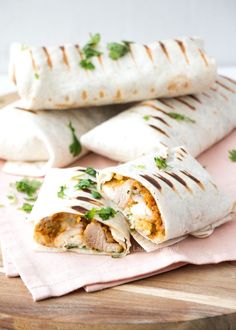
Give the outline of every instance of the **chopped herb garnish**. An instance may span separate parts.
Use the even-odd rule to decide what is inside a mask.
[[[232,149],[234,150],[230,150],[229,153],[229,158],[232,162],[236,162],[236,149]]]
[[[21,210],[25,211],[26,213],[30,213],[32,211],[33,205],[34,204],[24,203],[20,209]]]
[[[134,165],[135,168],[140,169],[146,169],[145,165],[140,164],[138,165]]]
[[[166,169],[168,166],[166,162],[166,159],[162,157],[155,157],[154,160],[158,169],[163,170],[161,169]]]
[[[94,198],[97,199],[101,199],[102,197],[102,195],[97,191],[95,190],[94,189],[91,193]]]
[[[95,169],[91,167],[87,167],[85,171],[85,173],[86,173],[94,177],[96,177],[96,173],[97,173]]]
[[[5,205],[1,204],[0,203],[0,208],[5,207]]]
[[[85,69],[88,70],[94,70],[95,68],[94,64],[89,60],[87,59],[82,60],[80,62],[80,66]]]
[[[17,181],[15,185],[18,192],[21,192],[26,194],[30,197],[32,197],[32,195],[36,193],[36,192],[40,187],[43,184],[40,181],[36,180],[30,180],[26,178],[23,179],[19,181]]]
[[[81,151],[81,145],[75,133],[75,131],[74,127],[73,127],[71,122],[70,121],[68,126],[71,131],[72,135],[72,140],[73,140],[72,144],[69,145],[69,149],[71,154],[75,157],[79,155]]]
[[[21,51],[27,50],[29,47],[29,46],[22,44],[21,47]]]
[[[62,199],[66,197],[65,193],[66,185],[62,185],[64,186],[60,186],[58,193],[57,191],[57,195],[59,198],[63,198]]]
[[[130,42],[124,41],[120,42],[122,43],[108,43],[107,47],[109,51],[109,57],[114,60],[117,60],[122,57],[126,55],[130,50]]]
[[[85,69],[90,70],[94,70],[95,68],[94,64],[89,59],[93,58],[91,57],[99,56],[102,54],[101,52],[95,49],[99,43],[101,38],[99,33],[98,35],[98,33],[94,35],[90,35],[90,39],[89,41],[82,49],[83,54],[85,58],[84,59],[80,61],[80,66]]]
[[[39,75],[40,74],[36,73],[35,72],[34,77],[37,81],[39,79]]]
[[[80,248],[79,247],[77,244],[72,243],[69,243],[64,246],[66,249]]]
[[[84,214],[85,218],[89,220],[92,220],[96,214],[102,219],[105,220],[107,220],[112,217],[113,218],[117,212],[113,208],[109,207],[99,209],[93,208],[89,211]]]
[[[143,115],[143,119],[147,121],[151,118],[150,117],[149,115],[145,115],[144,117]]]
[[[91,180],[92,179],[81,179],[78,184],[76,184],[74,188],[78,190],[82,189],[81,190],[93,187],[95,186],[96,182]]]
[[[173,112],[170,112],[166,114],[168,115],[168,116],[178,121],[183,121],[188,122],[195,123],[196,121],[187,116],[177,113]]]

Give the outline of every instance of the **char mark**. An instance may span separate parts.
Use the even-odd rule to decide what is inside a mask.
[[[187,55],[185,46],[183,42],[179,40],[175,40],[180,48],[181,51],[184,56],[186,63],[189,64],[189,60]]]
[[[141,177],[142,177],[147,181],[150,183],[160,191],[162,190],[160,189],[162,189],[160,184],[153,178],[151,176],[145,175],[141,175]]]
[[[204,186],[199,179],[196,178],[186,171],[181,170],[180,172],[182,173],[193,181],[203,190],[205,190]]]

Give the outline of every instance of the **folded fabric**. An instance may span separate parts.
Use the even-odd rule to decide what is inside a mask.
[[[159,97],[170,97],[202,92],[214,82],[216,74],[216,67],[215,60],[207,56],[203,49],[203,43],[201,39],[185,37],[173,40],[156,41],[148,45],[126,42],[108,44],[108,47],[99,44],[99,36],[95,34],[83,49],[78,45],[65,45],[58,47],[29,47],[19,44],[14,44],[11,49],[10,74],[24,103],[24,107],[30,109],[62,109],[82,107],[92,105],[99,105],[128,102]]]
[[[213,87],[201,94],[169,99],[151,100],[143,102],[101,124],[82,136],[81,141],[88,149],[102,155],[118,161],[129,161],[148,153],[158,151],[161,144],[167,146],[172,147],[180,145],[184,145],[193,156],[196,156],[227,135],[232,129],[236,127],[236,82],[228,78],[219,76]]]
[[[121,213],[108,206],[105,201],[96,189],[96,171],[92,168],[70,168],[68,169],[51,169],[45,178],[37,200],[30,215],[29,220],[34,223],[34,242],[37,243],[37,250],[48,251],[69,251],[88,254],[105,254],[115,256],[121,256],[126,255],[129,251],[130,246],[129,231],[126,220]]]
[[[8,160],[3,169],[5,172],[24,175],[35,176],[43,176],[49,167],[63,167],[71,163],[88,151],[81,145],[79,140],[80,136],[98,124],[114,115],[118,113],[118,109],[113,108],[77,110],[58,111],[26,111],[21,106],[21,101],[17,101],[1,109],[0,110],[0,158]]]
[[[206,237],[213,233],[214,228],[232,219],[232,215],[234,207],[234,200],[219,190],[206,170],[182,147],[178,147],[173,149],[163,148],[162,152],[147,155],[143,157],[121,165],[104,169],[98,173],[98,188],[102,195],[108,200],[110,200],[111,205],[122,212],[128,220],[132,235],[139,244],[147,251],[152,251],[158,248],[176,243],[176,241],[184,239],[189,234],[199,237]]]
[[[12,208],[0,208],[0,238],[9,257],[35,300],[39,300],[54,296],[60,296],[84,286],[87,291],[99,290],[111,286],[149,276],[181,266],[186,263],[201,264],[217,263],[225,261],[236,260],[236,245],[235,241],[236,231],[236,221],[231,221],[215,229],[214,233],[207,238],[201,239],[190,237],[172,246],[148,253],[140,251],[133,251],[124,258],[112,258],[108,256],[87,255],[72,253],[45,253],[33,251],[31,242],[32,228],[31,224],[25,219],[25,215],[21,212]],[[201,156],[200,161],[214,177],[216,183],[234,198],[236,194],[235,175],[235,163],[228,158],[228,150],[235,149],[236,131]],[[110,161],[90,155],[78,161],[85,166],[92,165],[93,167],[110,165]],[[17,178],[0,173],[1,186],[0,194],[5,195],[10,182]]]

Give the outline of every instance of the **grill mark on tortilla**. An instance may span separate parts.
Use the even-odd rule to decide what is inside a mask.
[[[31,58],[32,66],[34,71],[37,71],[37,66],[33,56],[32,50],[30,48],[29,53]]]
[[[149,58],[152,63],[153,63],[153,57],[151,49],[146,45],[144,45],[144,47]]]
[[[66,54],[65,47],[63,46],[58,47],[61,49],[62,53],[62,58],[65,65],[69,68],[70,66],[69,67],[69,62]]]
[[[212,92],[217,92],[217,88],[210,87],[210,90],[214,91]]]
[[[186,101],[176,97],[175,99],[174,97],[174,99],[188,107],[192,110],[194,111],[197,109],[195,107]]]
[[[181,161],[183,160],[183,159],[179,157],[176,158]]]
[[[167,137],[169,137],[169,135],[164,131],[158,127],[154,126],[156,125],[151,125],[149,124],[148,126],[158,131]]]
[[[150,176],[146,175],[140,175],[140,176],[150,183],[160,191],[161,191],[162,187],[161,186],[155,179]]]
[[[177,40],[175,40],[179,47],[181,51],[184,56],[186,63],[189,64],[189,60],[187,55],[185,46],[183,42],[179,40],[175,39]]]
[[[95,205],[100,206],[104,204],[94,199],[84,196],[79,196],[75,198],[78,200],[79,200],[94,204]]]
[[[201,101],[197,96],[193,95],[189,95],[190,99],[191,98],[197,102],[201,104],[202,102]]]
[[[80,50],[80,46],[77,44],[76,43],[75,47],[77,50],[79,54],[81,61],[82,59],[82,54]]]
[[[199,179],[196,178],[186,171],[180,170],[180,172],[184,174],[184,175],[188,177],[193,181],[203,190],[205,190],[204,186]]]
[[[165,173],[173,178],[185,187],[188,191],[192,193],[192,191],[188,186],[186,182],[179,176],[177,174],[164,171]]]
[[[171,105],[167,103],[167,101],[162,100],[164,99],[158,99],[157,101],[172,109],[174,109],[174,106]]]
[[[183,151],[181,152],[185,152],[183,153],[187,154],[187,152],[183,147],[179,148]]]
[[[85,100],[86,102],[87,97],[88,99],[88,95],[87,91],[84,90],[81,95],[84,102]]]
[[[152,118],[156,119],[163,123],[164,124],[169,127],[171,127],[164,119],[158,116],[152,116]]]
[[[229,87],[218,81],[215,82],[223,88],[235,94],[236,92],[236,91]]]
[[[30,110],[23,108],[19,107],[15,107],[13,108],[18,109],[22,111],[30,112],[36,115],[37,115],[37,112],[32,110]]]
[[[232,83],[236,85],[236,81],[232,79],[229,77],[221,75],[221,77],[222,77]]]
[[[87,209],[81,206],[77,205],[75,206],[71,206],[72,209],[84,215],[88,210],[89,212],[89,209]]]
[[[122,97],[121,91],[118,89],[116,92],[114,99],[116,100],[120,100]]]
[[[209,65],[206,57],[204,52],[199,48],[198,50],[200,55],[206,66],[208,66]]]
[[[145,102],[141,104],[144,106],[146,106],[154,109],[157,110],[166,115],[169,117],[169,114],[165,112],[165,111],[154,105],[149,103],[145,103]]]
[[[208,94],[204,92],[202,94],[207,97],[210,98],[212,97]]]
[[[222,93],[218,91],[218,94],[223,97],[226,101],[228,101],[228,97]]]
[[[163,42],[159,41],[160,46],[163,52],[168,60],[169,62],[170,60],[169,54],[165,45]]]
[[[154,174],[155,177],[157,177],[164,182],[172,189],[175,191],[176,190],[172,182],[166,178],[161,175],[156,175]]]
[[[52,69],[53,67],[49,52],[48,51],[46,47],[42,47],[43,50],[46,56],[47,62],[49,68]]]
[[[100,89],[99,94],[100,98],[103,98],[105,95],[103,91],[101,90]]]

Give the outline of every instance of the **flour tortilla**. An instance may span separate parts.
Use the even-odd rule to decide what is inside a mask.
[[[207,171],[188,153],[184,147],[177,147],[172,149],[166,148],[159,152],[154,153],[121,165],[105,169],[100,171],[98,177],[98,187],[105,197],[109,199],[109,195],[104,193],[104,184],[110,181],[114,174],[133,179],[141,183],[152,195],[159,209],[165,230],[165,234],[163,238],[158,237],[152,239],[146,236],[141,232],[132,231],[131,233],[141,246],[148,251],[151,251],[161,247],[170,245],[190,234],[199,237],[205,237],[211,234],[216,227],[227,221],[231,220],[234,207],[234,203],[232,199],[223,193],[214,183]],[[158,169],[154,160],[155,157],[162,157],[166,160],[168,167],[164,170]],[[111,201],[111,204],[115,203]]]
[[[236,127],[236,82],[226,77],[219,76],[215,84],[208,90],[201,94],[169,99],[151,100],[142,102],[105,122],[91,130],[81,137],[82,143],[90,150],[109,158],[123,162],[129,161],[148,153],[158,151],[161,146],[175,147],[183,144],[194,157],[198,155],[228,134]],[[181,114],[196,122],[186,121],[179,121],[170,117],[168,113]]]
[[[33,222],[34,226],[34,235],[36,226],[44,219],[59,213],[79,214],[83,215],[85,212],[84,208],[88,211],[93,208],[100,209],[107,206],[104,199],[95,199],[89,191],[77,190],[73,187],[79,182],[80,179],[91,179],[92,181],[96,181],[96,179],[90,175],[86,174],[84,168],[76,167],[75,168],[61,169],[51,169],[46,176],[37,200],[29,217],[29,221]],[[112,255],[122,256],[129,253],[130,243],[129,231],[127,223],[122,214],[119,211],[115,216],[108,219],[109,220],[104,220],[97,215],[93,216],[95,220],[109,227],[113,236],[123,247],[123,252],[119,253],[109,253]],[[86,248],[73,248],[68,250],[64,247],[59,248],[43,246],[35,239],[35,249],[41,251],[52,251],[56,252],[71,251],[79,253],[94,254],[110,254],[103,251],[98,251]],[[61,186],[66,186],[64,199],[57,196]],[[76,210],[72,207],[78,207],[82,210]]]
[[[0,109],[0,158],[7,160],[3,168],[4,172],[23,175],[38,176],[43,176],[50,167],[63,167],[68,165],[85,154],[88,151],[82,146],[81,152],[75,156],[71,153],[69,147],[73,142],[71,129],[68,126],[70,122],[74,128],[77,138],[80,139],[80,136],[103,121],[118,113],[118,109],[107,107],[104,109],[87,109],[59,111],[27,111],[22,108],[22,102],[18,101]]]
[[[98,45],[98,50],[102,52],[101,56],[90,59],[95,66],[95,70],[86,70],[79,65],[82,58],[81,46],[71,44],[58,47],[29,47],[19,44],[13,44],[11,48],[10,69],[10,76],[15,83],[19,94],[23,101],[25,108],[38,110],[43,109],[62,109],[83,107],[93,105],[100,105],[129,102],[160,97],[170,97],[201,92],[211,86],[216,76],[216,65],[215,60],[205,54],[202,41],[196,38],[184,37],[170,40],[156,41],[148,45],[130,43],[130,52],[117,60],[110,59],[106,45]]]

